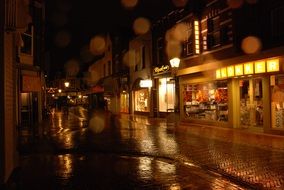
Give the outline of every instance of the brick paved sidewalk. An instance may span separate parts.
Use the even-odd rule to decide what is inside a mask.
[[[195,125],[181,122],[177,127],[173,129],[177,137],[181,151],[179,157],[189,159],[201,167],[217,172],[234,180],[250,184],[261,189],[284,189],[284,137],[280,136],[257,133],[253,133],[248,131],[201,125]],[[162,119],[148,118],[141,116],[127,116],[125,115],[121,117],[127,120],[127,118],[135,122],[144,123],[148,125],[158,124],[158,123],[166,125],[167,119]]]

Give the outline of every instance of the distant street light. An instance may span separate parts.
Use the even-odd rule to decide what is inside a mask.
[[[70,84],[67,80],[64,84],[66,88],[68,88]]]

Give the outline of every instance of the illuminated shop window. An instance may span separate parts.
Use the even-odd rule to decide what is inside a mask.
[[[159,80],[159,111],[162,112],[174,112],[175,98],[175,83],[173,79],[174,78],[162,78],[160,79]]]
[[[183,87],[183,97],[184,111],[186,118],[193,119],[197,119],[213,121],[221,121],[225,122],[228,121],[228,96],[227,83],[226,79],[221,81],[216,81],[207,83],[193,84],[185,84]]]
[[[135,91],[135,111],[144,112],[149,112],[149,90],[147,89],[140,89]]]
[[[271,96],[271,114],[272,124],[272,128],[279,129],[284,129],[284,75],[278,75],[271,77],[270,82],[273,86],[272,85]]]

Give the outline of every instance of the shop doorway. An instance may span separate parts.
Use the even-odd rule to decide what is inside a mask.
[[[175,110],[175,80],[172,78],[160,78],[159,81],[159,112],[174,112]]]
[[[260,78],[246,78],[239,80],[240,96],[240,127],[245,128],[249,128],[253,127],[262,128],[263,126],[263,79],[259,77]]]
[[[34,124],[39,121],[38,108],[38,93],[34,92],[29,92],[31,93],[21,93],[21,124],[23,127],[27,127]]]

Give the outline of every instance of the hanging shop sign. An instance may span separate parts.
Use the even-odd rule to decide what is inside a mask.
[[[163,65],[160,67],[155,67],[153,70],[153,75],[158,75],[163,74],[169,72],[170,68],[170,66],[168,65]]]
[[[260,61],[250,62],[242,64],[233,65],[226,67],[221,68],[216,70],[216,79],[221,79],[231,77],[237,77],[247,75],[258,74],[265,73],[276,72],[280,71],[280,62],[278,58],[274,58],[276,59],[258,60]]]

